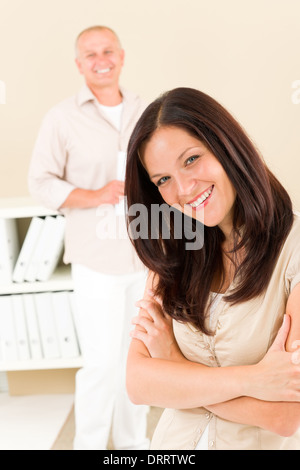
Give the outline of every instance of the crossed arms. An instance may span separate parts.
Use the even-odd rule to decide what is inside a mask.
[[[173,332],[171,320],[165,317],[158,301],[147,293],[153,281],[150,276],[144,299],[139,302],[140,312],[134,321],[136,326],[132,334],[133,339],[129,351],[127,369],[127,387],[130,398],[136,404],[147,404],[164,408],[191,408],[203,406],[220,417],[232,421],[261,427],[284,436],[291,436],[300,426],[300,358],[293,345],[300,346],[300,328],[300,284],[296,285],[289,298],[286,310],[285,320],[272,346],[262,361],[255,365],[217,368],[212,368],[189,361],[183,356],[176,342]]]

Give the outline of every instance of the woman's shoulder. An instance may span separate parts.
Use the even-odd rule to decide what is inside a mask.
[[[285,265],[289,265],[292,263],[297,262],[298,258],[300,258],[300,212],[294,211],[293,214],[293,223],[289,232],[285,240],[280,253],[277,263],[277,265],[282,266],[282,261]]]
[[[285,275],[286,285],[289,293],[293,288],[300,280],[300,212],[294,212],[294,220],[293,224],[282,251],[282,255],[279,257],[283,259],[285,266]]]
[[[294,218],[293,224],[292,226],[289,234],[287,238],[287,242],[289,239],[293,240],[295,239],[300,245],[300,212],[296,211],[293,212]]]

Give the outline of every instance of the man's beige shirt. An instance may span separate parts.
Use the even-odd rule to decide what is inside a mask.
[[[278,258],[272,277],[264,294],[249,301],[237,305],[231,306],[222,299],[218,304],[214,313],[214,336],[206,336],[189,324],[173,322],[175,335],[180,348],[187,359],[212,367],[222,367],[255,364],[263,358],[270,347],[282,323],[287,301],[291,291],[300,280],[300,214],[295,214],[294,224]],[[154,434],[151,447],[156,450],[194,449],[207,426],[209,426],[208,436],[208,450],[300,450],[300,429],[291,437],[282,437],[259,427],[251,426],[232,422],[222,419],[203,408],[180,410],[168,409],[164,411]],[[229,290],[235,288],[233,283]]]
[[[135,94],[122,88],[123,106],[120,132],[97,105],[96,98],[85,85],[78,94],[61,102],[50,110],[43,120],[33,152],[28,179],[30,194],[46,207],[58,210],[72,190],[78,188],[95,190],[103,187],[111,180],[117,179],[117,159],[119,151],[126,151],[130,135],[145,106],[140,98]],[[89,209],[61,209],[66,218],[64,263],[78,263],[102,273],[111,274],[124,274],[143,269],[127,236],[124,216],[117,215],[114,206],[107,205]]]

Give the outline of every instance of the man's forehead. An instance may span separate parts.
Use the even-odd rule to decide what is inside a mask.
[[[118,46],[118,41],[116,37],[113,33],[108,30],[101,31],[92,31],[84,33],[78,40],[78,47],[83,50],[88,50],[93,49],[100,46],[110,46],[114,47]]]

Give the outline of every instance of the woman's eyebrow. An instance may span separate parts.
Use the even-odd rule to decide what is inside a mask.
[[[190,150],[195,149],[200,147],[197,146],[191,146],[193,147],[189,147],[186,149],[178,156],[177,161],[179,161],[185,154],[187,152]],[[148,177],[151,179],[153,179],[163,175],[163,173],[159,174],[156,174]]]

